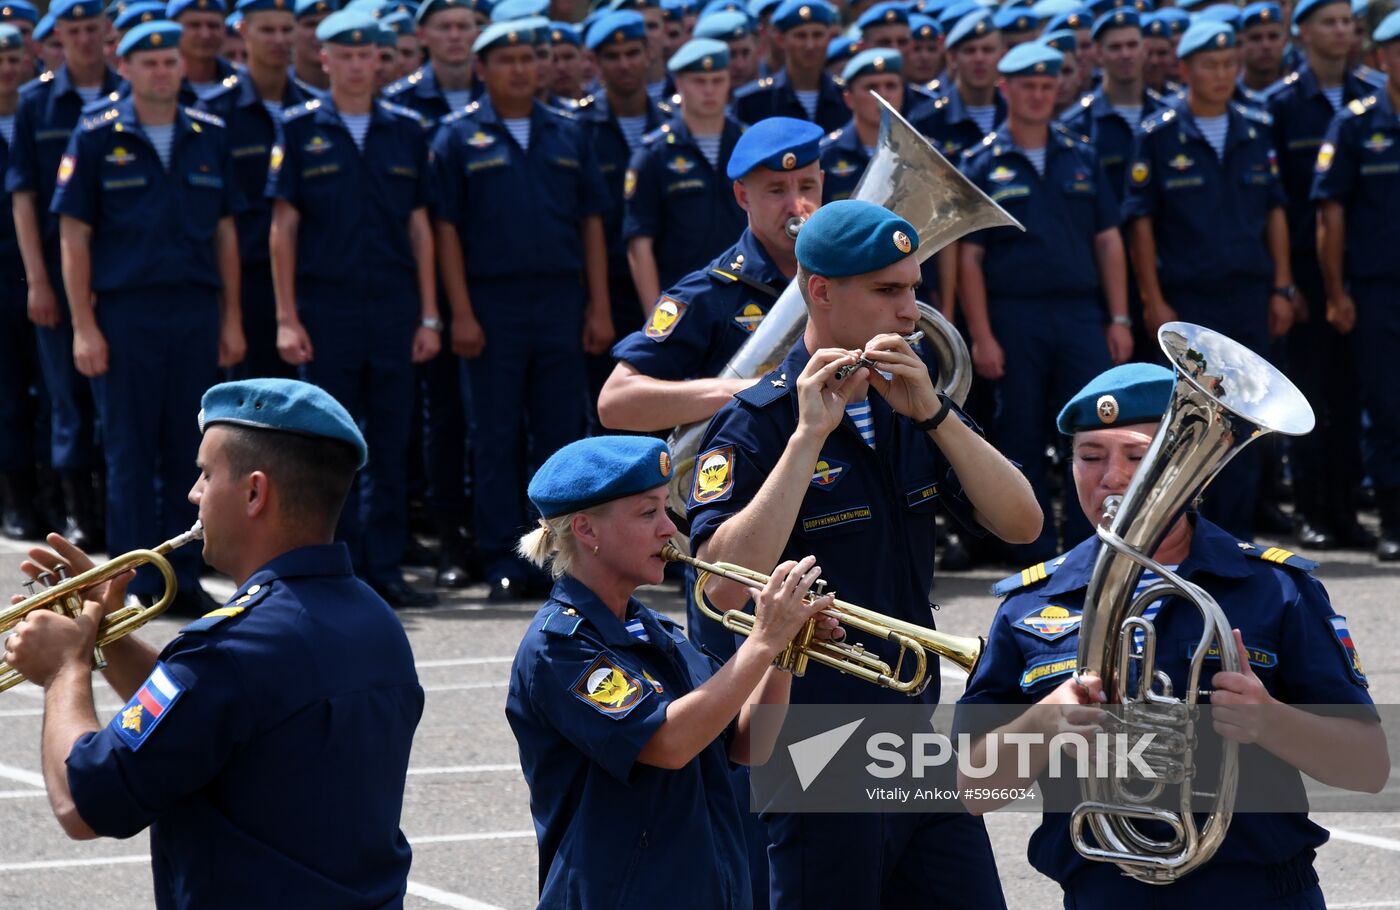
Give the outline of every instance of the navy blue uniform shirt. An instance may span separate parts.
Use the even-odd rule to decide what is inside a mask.
[[[385,87],[381,94],[384,99],[417,112],[435,128],[445,117],[460,110],[453,108],[446,95],[437,83],[432,63],[428,62],[412,73]],[[474,101],[480,98],[484,90],[483,84],[478,80],[474,80],[470,89],[470,98]]]
[[[1244,543],[1202,518],[1196,517],[1189,555],[1176,571],[1215,596],[1233,626],[1240,629],[1254,671],[1271,695],[1286,703],[1306,705],[1371,705],[1365,681],[1345,627],[1345,619],[1335,615],[1323,587],[1307,573],[1311,563],[1286,551]],[[1001,605],[993,621],[982,658],[959,704],[1028,705],[1041,700],[1072,673],[1076,665],[1084,598],[1100,543],[1094,536],[1055,562],[1034,567]],[[1270,814],[1236,813],[1227,835],[1211,865],[1238,863],[1268,865],[1283,863],[1326,841],[1328,833],[1299,812]],[[1157,667],[1171,677],[1175,692],[1183,692],[1190,658],[1203,628],[1199,611],[1190,604],[1175,599],[1164,604],[1155,618]],[[1069,837],[1067,813],[1046,813],[1027,850],[1033,867],[1063,885],[1089,863],[1074,850]],[[1240,745],[1240,781],[1243,793],[1250,787],[1251,769],[1278,761],[1255,745]],[[967,733],[982,733],[983,717],[959,710],[957,727]],[[1206,658],[1203,682],[1220,669],[1219,661]],[[1297,781],[1296,794],[1303,793],[1298,771],[1287,772]]]
[[[788,281],[771,261],[759,240],[746,227],[737,242],[707,266],[684,277],[657,300],[643,328],[626,336],[613,347],[612,357],[626,362],[647,376],[668,380],[715,377],[760,324]]]
[[[68,780],[80,817],[101,836],[128,838],[149,827],[158,908],[243,908],[275,904],[304,910],[401,907],[412,853],[398,825],[410,748],[424,702],[406,635],[390,607],[352,574],[349,551],[338,544],[298,548],[273,559],[249,578],[226,606],[189,626],[160,653],[156,671],[104,729],[81,737],[68,757]]]
[[[730,155],[743,130],[737,122],[726,118],[716,164],[712,166],[695,142],[682,117],[678,116],[643,137],[643,145],[632,157],[624,185],[625,210],[622,231],[623,244],[640,235],[652,238],[660,288],[667,288],[726,248],[747,225],[747,216],[738,205],[726,170]]]
[[[1385,91],[1348,104],[1331,122],[1317,163],[1312,192],[1314,200],[1330,199],[1344,204],[1346,215],[1346,275],[1354,279],[1400,279],[1400,188],[1400,119]]]
[[[1273,262],[1267,245],[1266,228],[1270,210],[1284,205],[1285,199],[1275,160],[1269,115],[1231,104],[1223,160],[1203,137],[1184,100],[1174,101],[1143,122],[1143,131],[1136,139],[1122,211],[1124,222],[1146,216],[1154,221],[1159,279],[1164,288],[1179,286],[1210,289],[1240,278],[1272,280]]]
[[[139,124],[133,101],[128,97],[85,119],[73,135],[56,174],[58,183],[51,206],[52,214],[72,217],[91,226],[91,279],[94,292],[186,285],[217,288],[221,286],[215,244],[215,231],[220,219],[237,213],[243,205],[229,154],[227,132],[220,118],[189,108],[177,109],[168,171]]]
[[[627,609],[628,620],[640,620],[647,640],[632,636],[619,618],[581,582],[564,575],[526,631],[513,663],[506,709],[531,794],[531,809],[539,844],[540,907],[599,908],[672,906],[749,908],[751,889],[740,812],[729,778],[728,745],[733,727],[680,769],[668,770],[638,762],[639,754],[666,719],[669,705],[709,679],[720,665],[693,646],[678,625],[632,598]]]
[[[1071,132],[1087,138],[1095,149],[1108,179],[1107,185],[1113,195],[1114,204],[1119,206],[1126,185],[1128,160],[1132,154],[1134,138],[1141,130],[1141,121],[1155,113],[1163,104],[1162,98],[1150,89],[1144,90],[1140,118],[1134,122],[1130,122],[1116,110],[1101,87],[1084,96],[1061,115],[1060,120]]]
[[[428,143],[422,119],[412,111],[381,101],[374,101],[363,151],[359,149],[328,94],[283,112],[283,143],[272,153],[267,194],[295,205],[301,216],[297,239],[296,278],[369,290],[381,289],[403,296],[409,288],[416,307],[417,270],[408,229],[410,215],[429,203]]]
[[[1048,129],[1043,176],[1016,145],[1006,124],[963,155],[962,169],[966,177],[1025,226],[1025,232],[1009,227],[978,232],[967,238],[967,242],[985,247],[984,271],[988,298],[1007,297],[1024,298],[1095,297],[1100,283],[1094,240],[1098,233],[1118,226],[1119,218],[1113,194],[1102,190],[1108,182],[1093,146],[1058,123]]]
[[[627,274],[626,245],[623,235],[625,180],[633,154],[615,114],[609,109],[606,93],[601,90],[582,99],[573,115],[584,129],[606,191],[607,204],[603,213],[603,225],[607,243],[611,278],[614,270],[621,270],[621,277],[628,286],[631,282]],[[670,108],[648,98],[645,110],[644,134],[657,130],[672,117]]]
[[[973,532],[979,531],[959,481],[927,432],[918,432],[873,390],[869,393],[876,443],[872,449],[847,415],[825,441],[780,561],[815,555],[831,588],[843,599],[925,627],[934,625],[928,599],[932,582],[936,516],[939,503]],[[751,503],[783,453],[798,424],[797,380],[811,357],[801,339],[778,368],[736,396],[713,417],[701,444],[687,516],[691,522],[691,545],[696,550],[730,517]],[[792,683],[792,703],[907,703],[908,697],[817,665]],[[928,667],[932,681],[920,698],[927,703],[936,702],[939,688],[937,667]],[[885,642],[864,642],[888,661],[894,650]]]
[[[959,91],[951,85],[946,94],[936,99],[932,110],[921,117],[916,125],[948,160],[956,164],[962,154],[984,139],[987,132],[982,130],[969,114]],[[995,112],[993,130],[1005,121],[1007,109],[1001,94],[997,92],[994,97]]]
[[[0,299],[11,298],[23,301],[26,295],[25,274],[17,240],[13,217],[0,219],[0,283],[3,283],[4,291],[0,293]],[[12,156],[12,146],[0,136],[0,174],[5,171]],[[3,190],[0,194],[0,210],[12,211],[12,202],[10,190]]]
[[[586,216],[604,214],[608,197],[586,132],[572,116],[535,102],[531,112],[528,151],[520,147],[498,117],[487,95],[464,111],[445,118],[433,142],[434,216],[455,224],[462,242],[468,281],[517,277],[582,275],[585,263],[579,225]]]
[[[790,83],[787,70],[783,69],[773,76],[760,78],[734,90],[729,110],[735,119],[746,125],[752,125],[763,119],[779,116],[812,121],[826,131],[837,129],[849,119],[851,114],[844,100],[843,90],[829,73],[822,72],[818,93],[815,117],[809,116]]]

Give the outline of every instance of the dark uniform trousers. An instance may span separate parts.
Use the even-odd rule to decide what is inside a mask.
[[[26,474],[35,463],[36,394],[42,387],[42,380],[39,374],[33,327],[27,316],[27,287],[12,220],[7,218],[0,222],[0,474]],[[11,146],[0,137],[0,172],[7,166]],[[9,193],[0,195],[0,207],[7,211],[10,203]],[[46,445],[41,461],[46,463],[49,459]]]

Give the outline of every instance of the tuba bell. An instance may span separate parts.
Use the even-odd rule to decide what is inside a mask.
[[[1001,226],[1023,227],[957,170],[886,101],[877,94],[876,98],[883,106],[879,144],[851,198],[884,206],[909,221],[917,230],[921,241],[915,255],[921,263],[954,240],[974,231]],[[806,329],[807,309],[795,281],[790,283],[748,340],[718,374],[719,378],[759,378],[779,364]],[[924,331],[924,343],[930,344],[941,369],[935,383],[959,406],[965,399],[972,381],[972,362],[965,343],[954,327],[936,309],[921,303],[917,329]],[[676,428],[668,439],[675,467],[669,491],[670,506],[678,515],[685,516],[696,457],[708,420]],[[803,221],[794,217],[784,227],[795,238]]]
[[[1081,619],[1077,674],[1092,672],[1100,676],[1109,704],[1121,704],[1121,715],[1107,719],[1104,732],[1156,735],[1141,755],[1153,778],[1089,776],[1082,784],[1083,800],[1071,815],[1071,837],[1077,851],[1088,859],[1116,863],[1127,875],[1149,884],[1170,884],[1208,861],[1222,843],[1232,817],[1238,773],[1238,743],[1226,739],[1214,780],[1198,780],[1192,726],[1196,718],[1205,658],[1218,654],[1223,671],[1240,671],[1229,620],[1212,595],[1151,559],[1175,521],[1227,463],[1249,443],[1271,432],[1300,436],[1311,431],[1315,417],[1305,397],[1288,379],[1253,351],[1216,332],[1185,322],[1170,322],[1160,328],[1157,339],[1178,373],[1171,400],[1151,445],[1125,494],[1106,503],[1105,525],[1096,531],[1102,542],[1090,578]],[[1193,650],[1184,692],[1175,695],[1169,677],[1155,668],[1156,634],[1154,624],[1144,616],[1148,606],[1166,596],[1190,601],[1203,616],[1203,631]],[[1198,826],[1193,797],[1212,799],[1212,809]],[[1135,595],[1143,570],[1151,570],[1161,579]],[[1177,797],[1175,809],[1163,808],[1159,802]]]

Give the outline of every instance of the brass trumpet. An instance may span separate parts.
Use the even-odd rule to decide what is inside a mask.
[[[61,566],[55,574],[43,572],[36,581],[56,578],[57,583],[33,594],[34,582],[27,583],[32,595],[0,612],[0,633],[9,632],[31,612],[46,609],[75,617],[83,611],[83,591],[144,565],[150,565],[160,573],[164,581],[164,590],[161,597],[149,607],[126,606],[114,611],[103,619],[98,631],[94,651],[94,667],[99,670],[106,666],[102,648],[136,631],[165,611],[176,595],[177,581],[166,554],[195,541],[204,539],[202,525],[198,520],[190,530],[151,549],[134,550],[69,578]],[[0,660],[0,693],[25,681],[25,677],[6,663]]]
[[[928,684],[928,653],[945,658],[971,675],[985,647],[985,638],[956,636],[895,619],[838,599],[822,614],[836,618],[843,626],[895,643],[900,652],[893,666],[860,645],[815,638],[816,624],[813,617],[775,660],[775,667],[802,677],[810,660],[871,683],[912,696],[919,694]],[[686,563],[698,571],[692,594],[701,611],[730,631],[747,637],[753,632],[754,616],[737,609],[719,613],[709,604],[704,592],[706,584],[717,576],[755,590],[764,588],[771,576],[731,563],[707,563],[684,554],[674,543],[668,542],[661,550],[662,559]],[[808,596],[812,599],[825,595],[825,582],[817,581]],[[906,656],[913,664],[908,676],[903,675]]]

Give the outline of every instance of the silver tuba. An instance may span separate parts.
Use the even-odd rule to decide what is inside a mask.
[[[882,205],[909,221],[917,230],[921,241],[915,255],[921,263],[951,242],[973,231],[1000,226],[1023,227],[957,170],[881,96],[876,96],[883,108],[879,144],[851,198]],[[806,330],[807,309],[795,282],[789,284],[751,336],[718,374],[719,378],[757,378],[774,369]],[[924,332],[924,343],[931,344],[941,369],[936,382],[958,405],[964,401],[972,381],[972,363],[965,343],[954,327],[933,308],[921,302],[918,328]],[[668,439],[675,467],[670,488],[670,506],[677,514],[685,515],[697,454],[708,420],[678,427]],[[802,223],[794,218],[785,228],[795,237]]]
[[[1271,432],[1300,436],[1311,431],[1315,417],[1305,397],[1287,378],[1254,352],[1218,333],[1193,324],[1173,321],[1160,328],[1157,339],[1178,373],[1172,399],[1148,451],[1121,501],[1106,503],[1105,525],[1096,531],[1102,541],[1087,590],[1081,622],[1077,673],[1093,672],[1102,679],[1109,704],[1122,703],[1121,714],[1109,720],[1104,732],[1157,735],[1141,756],[1154,778],[1089,775],[1070,821],[1074,848],[1088,859],[1116,863],[1127,875],[1149,884],[1169,884],[1207,862],[1222,843],[1232,817],[1238,773],[1238,745],[1224,740],[1218,772],[1212,781],[1197,780],[1192,727],[1200,697],[1204,659],[1216,646],[1223,670],[1240,671],[1229,620],[1210,594],[1150,558],[1185,507],[1195,500],[1225,464],[1252,441]],[[1169,677],[1155,668],[1156,638],[1154,624],[1143,616],[1148,606],[1162,597],[1178,597],[1193,603],[1203,616],[1203,630],[1193,652],[1184,693],[1175,695]],[[1212,798],[1212,810],[1198,827],[1192,797]],[[1134,595],[1143,570],[1152,570],[1161,580]],[[1143,822],[1164,824],[1169,833],[1157,838],[1143,829]],[[1160,807],[1164,792],[1168,805],[1178,796],[1175,811]],[[1134,635],[1142,636],[1141,654],[1135,653]],[[1133,667],[1138,671],[1136,684],[1129,687]],[[1085,835],[1086,824],[1093,833],[1093,843]]]

